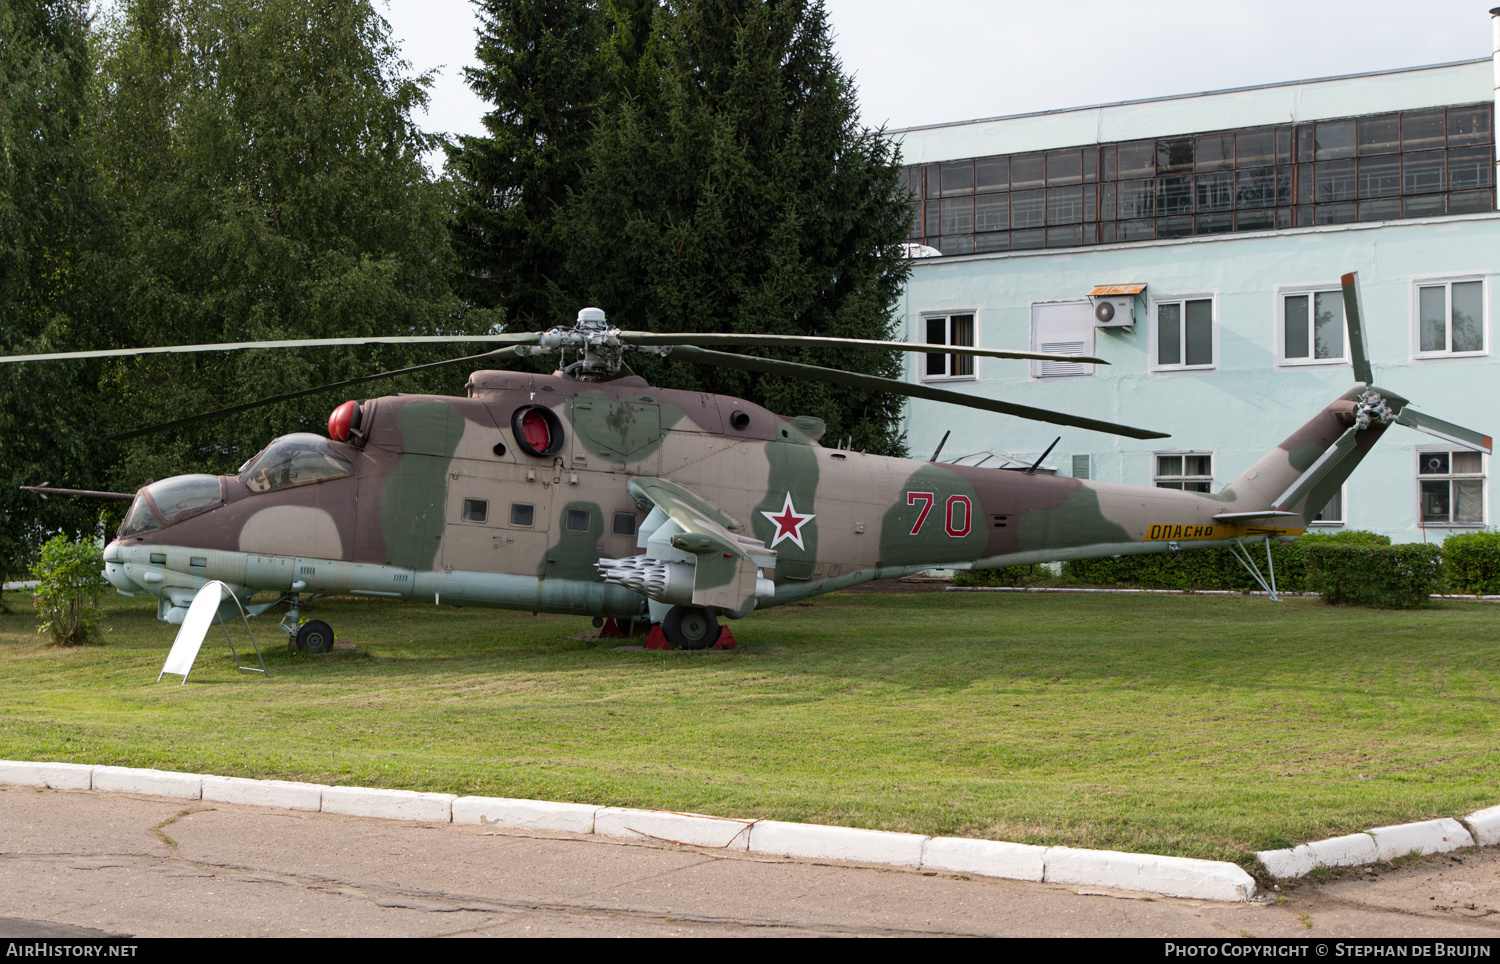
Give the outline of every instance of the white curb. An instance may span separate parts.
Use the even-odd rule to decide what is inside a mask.
[[[134,793],[188,799],[201,799],[202,776],[196,774],[112,766],[97,766],[93,768],[92,789],[105,791]]]
[[[1500,843],[1500,805],[1474,812],[1463,818],[1463,822],[1468,826],[1478,846],[1493,846]]]
[[[1500,842],[1500,806],[1474,813],[1463,819],[1469,824],[1469,830],[1457,820],[1446,818],[1375,828],[1369,831],[1313,842],[1288,849],[1258,852],[1257,857],[1272,876],[1283,878],[1300,877],[1320,867],[1356,866],[1414,854],[1423,855],[1476,846],[1489,846]]]
[[[930,838],[923,835],[764,820],[752,821],[661,811],[408,791],[255,780],[122,767],[0,760],[0,784],[123,792],[412,821],[458,823],[662,840],[709,848],[730,849],[782,856],[913,867],[1004,878],[1112,887],[1204,899],[1246,901],[1254,894],[1254,881],[1235,864],[1182,858],[1034,846],[963,838]],[[1500,809],[1470,815],[1474,825],[1500,837]],[[1352,837],[1296,848],[1310,855],[1319,848],[1322,864],[1340,856],[1328,848]],[[1374,860],[1375,839],[1361,833],[1359,837]],[[1403,828],[1383,828],[1387,835]]]
[[[1255,893],[1255,880],[1240,867],[1230,863],[1178,857],[1054,847],[1047,850],[1045,861],[1045,882],[1099,886],[1138,891],[1154,892],[1170,896],[1243,902],[1249,900]]]
[[[749,849],[749,840],[754,821],[725,819],[702,815],[626,808],[600,808],[594,816],[594,834],[629,839],[649,838],[707,848],[745,851]]]
[[[0,761],[0,784],[24,786],[87,790],[92,789],[92,777],[94,766],[53,762],[36,763]]]
[[[753,852],[794,857],[832,859],[920,867],[924,847],[929,838],[923,835],[877,831],[837,826],[829,826],[762,820],[752,826],[748,850]]]
[[[332,788],[321,785],[273,780],[262,780],[204,775],[202,779],[202,797],[203,801],[242,804],[290,810],[318,811],[322,808],[322,792]]]
[[[451,805],[457,796],[451,794],[429,793],[404,790],[329,786],[322,791],[321,811],[356,816],[443,823],[451,822]]]
[[[587,834],[594,833],[594,820],[597,807],[590,805],[538,801],[518,799],[466,796],[456,798],[452,803],[452,822],[456,824],[486,825],[506,828]]]
[[[1461,824],[1449,817],[1427,821],[1372,829],[1368,832],[1374,838],[1380,859],[1387,860],[1412,854],[1423,855],[1474,846],[1474,840]]]
[[[1046,847],[968,838],[933,838],[928,841],[923,853],[921,868],[1039,882],[1044,879]]]

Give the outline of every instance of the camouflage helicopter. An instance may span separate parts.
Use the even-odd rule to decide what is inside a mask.
[[[983,567],[1172,550],[1182,544],[1232,546],[1260,579],[1246,542],[1299,535],[1393,421],[1489,453],[1490,437],[1414,411],[1403,398],[1373,385],[1354,276],[1342,279],[1356,384],[1216,494],[1118,484],[871,455],[820,444],[825,424],[815,416],[785,417],[743,400],[711,393],[660,389],[620,370],[626,352],[651,353],[708,365],[812,378],[1142,439],[1166,434],[899,381],[717,350],[706,346],[839,345],[920,352],[1106,363],[1103,359],[968,347],[796,336],[656,333],[618,330],[597,307],[581,310],[576,325],[539,332],[467,337],[329,339],[152,348],[0,358],[0,363],[171,352],[425,341],[499,341],[500,348],[419,368],[568,352],[574,359],[550,376],[481,368],[468,378],[466,397],[403,395],[343,402],[330,416],[328,437],[300,433],[277,438],[231,476],[185,475],[154,482],[135,493],[117,537],[105,547],[105,576],[121,593],[157,596],[159,619],[180,624],[195,593],[209,580],[221,580],[243,601],[270,591],[277,598],[248,608],[253,614],[284,604],[283,626],[295,648],[319,653],[332,647],[333,631],[323,620],[302,620],[300,607],[314,596],[339,594],[582,615],[649,628],[648,645],[699,649],[733,643],[718,621],[862,583],[942,567]],[[166,424],[173,425],[413,370],[364,377]]]

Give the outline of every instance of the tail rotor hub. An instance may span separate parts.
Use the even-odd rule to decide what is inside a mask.
[[[1368,388],[1358,398],[1356,403],[1354,428],[1364,430],[1374,424],[1386,425],[1395,420],[1396,414],[1391,409],[1382,395],[1375,388]]]

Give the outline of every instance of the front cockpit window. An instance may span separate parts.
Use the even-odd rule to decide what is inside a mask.
[[[119,537],[124,538],[141,534],[161,527],[143,493],[137,494],[119,531]]]
[[[212,475],[186,475],[166,479],[148,486],[145,491],[150,497],[163,519],[169,524],[187,515],[222,502],[223,498],[220,477]]]
[[[202,512],[223,503],[222,481],[217,475],[184,475],[163,480],[147,486],[138,493],[128,512],[119,532],[120,537],[136,536]]]
[[[309,433],[299,433],[279,438],[242,468],[238,479],[252,492],[259,493],[347,476],[354,473],[354,465],[349,447]]]

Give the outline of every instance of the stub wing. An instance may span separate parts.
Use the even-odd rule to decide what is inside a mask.
[[[756,539],[735,534],[736,521],[700,495],[675,482],[660,478],[636,477],[628,482],[630,493],[639,500],[649,503],[667,517],[650,535],[646,542],[647,558],[688,555],[693,561],[691,604],[737,612],[753,610],[757,598],[774,595],[774,585],[763,574],[773,571],[777,554]],[[662,558],[666,565],[674,564],[671,558]]]

